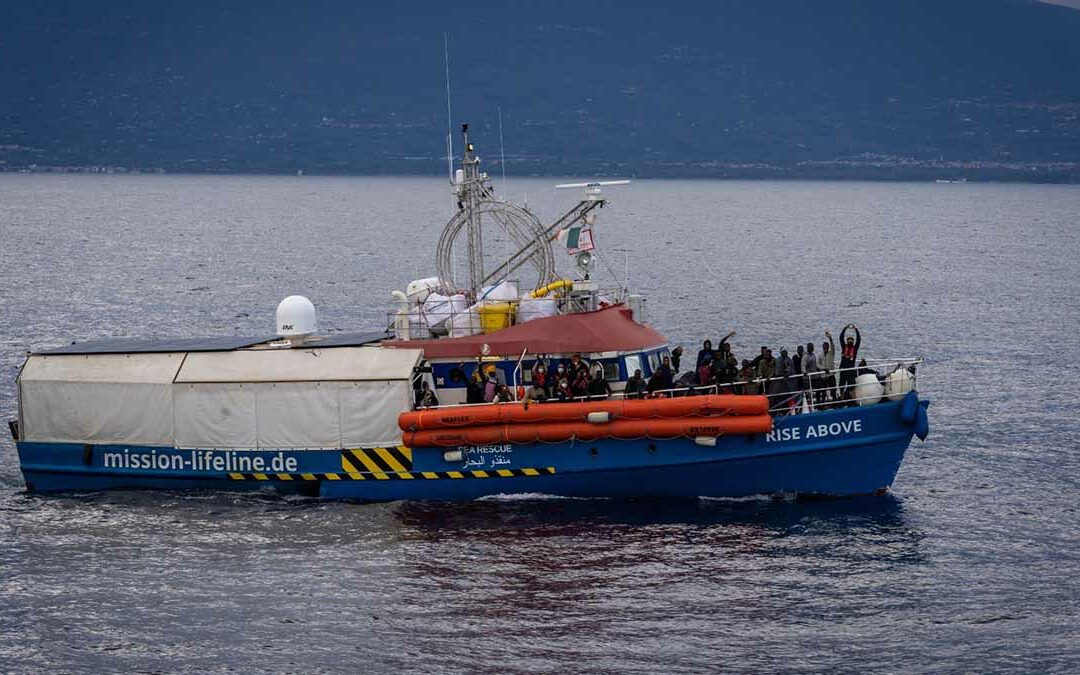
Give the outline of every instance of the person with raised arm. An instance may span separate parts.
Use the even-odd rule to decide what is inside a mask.
[[[841,391],[841,400],[849,397],[851,386],[855,383],[856,375],[855,369],[858,351],[861,345],[861,335],[858,328],[852,322],[843,328],[840,336],[841,348],[841,355],[839,384]],[[854,336],[847,335],[848,328],[854,332]]]
[[[820,404],[835,398],[836,379],[835,374],[836,365],[835,358],[835,345],[830,331],[826,329],[824,334],[828,341],[822,343],[822,352],[818,360],[818,365],[820,373],[819,395],[815,403]]]

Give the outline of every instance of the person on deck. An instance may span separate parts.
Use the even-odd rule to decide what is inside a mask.
[[[768,347],[762,346],[759,354],[752,359],[750,363],[751,367],[757,372],[761,362],[768,356],[772,354]]]
[[[532,369],[532,386],[544,392],[545,399],[549,394],[547,367],[543,360],[537,360]]]
[[[548,397],[547,393],[544,388],[536,386],[534,383],[528,390],[526,396],[526,402],[535,402],[537,403],[544,402]]]
[[[861,335],[857,327],[853,324],[849,324],[843,328],[840,336],[841,348],[841,355],[839,383],[841,392],[840,399],[847,399],[850,393],[850,389],[855,380],[856,374],[855,368],[858,351],[861,345]],[[854,336],[846,336],[848,329],[854,330]]]
[[[647,390],[647,384],[643,377],[641,369],[636,369],[632,377],[626,383],[624,391],[625,398],[643,398]]]
[[[750,359],[743,359],[741,367],[738,374],[738,381],[744,383],[738,387],[739,390],[735,393],[746,394],[752,394],[757,393],[757,387],[752,381],[755,376],[754,370],[750,364]]]
[[[499,403],[506,403],[513,402],[513,397],[508,386],[504,384],[499,386],[494,402]]]
[[[673,373],[677,373],[680,369],[681,359],[683,352],[683,348],[679,346],[673,349],[671,353],[671,360],[673,371]]]
[[[661,379],[662,389],[668,389],[672,388],[674,380],[674,373],[670,359],[668,356],[664,356],[660,367],[657,372]]]
[[[589,391],[590,379],[589,370],[586,368],[577,370],[570,384],[573,397],[583,397],[588,395]]]
[[[712,347],[712,340],[705,340],[703,344],[703,348],[699,350],[696,361],[696,370],[698,383],[702,385],[710,385],[713,378],[713,364],[716,354]]]
[[[584,372],[586,384],[588,380],[590,368],[589,364],[583,360],[580,354],[575,353],[571,358],[569,373],[570,379],[572,383],[577,377],[579,373]]]
[[[563,371],[555,382],[553,397],[559,401],[568,401],[572,400],[573,396],[570,385],[569,379]],[[564,366],[560,365],[560,370],[564,370]]]
[[[806,351],[802,359],[802,364],[803,376],[800,382],[800,388],[804,390],[811,391],[815,390],[818,385],[818,367],[813,342],[808,342],[806,346]]]
[[[602,368],[597,370],[588,385],[588,393],[591,400],[598,400],[610,397],[613,391],[605,378]]]
[[[751,362],[751,367],[753,367],[756,379],[769,379],[773,377],[776,371],[776,360],[772,353],[771,349],[762,346],[762,353]],[[753,361],[757,361],[756,365]]]
[[[793,360],[789,355],[787,348],[782,348],[778,359],[775,373],[776,377],[769,388],[770,400],[770,409],[785,402],[790,394],[793,390],[793,383],[794,371]]]
[[[492,366],[487,373],[487,378],[484,387],[484,402],[490,403],[494,400],[497,394],[499,387],[496,374]]]
[[[828,341],[822,343],[822,352],[818,362],[820,373],[820,384],[816,387],[820,390],[816,403],[820,404],[836,399],[836,380],[835,371],[836,367],[834,342],[830,331],[826,330],[824,334]]]
[[[670,396],[670,392],[666,391],[672,389],[674,378],[669,357],[665,356],[660,367],[659,366],[650,378],[648,383],[647,390],[650,395],[658,394],[656,392],[665,392],[661,395]]]
[[[482,372],[478,366],[472,373],[467,383],[466,402],[472,404],[485,403],[485,381]]]
[[[794,375],[798,376],[802,375],[805,371],[803,367],[803,360],[805,355],[803,346],[801,344],[797,346],[796,355],[792,358],[793,372]]]
[[[429,384],[426,380],[421,382],[421,390],[417,393],[416,406],[417,409],[434,407],[439,405],[439,402],[435,394],[431,389]]]
[[[704,340],[702,349],[698,351],[695,367],[699,369],[710,364],[715,355],[711,340]]]
[[[720,384],[728,384],[734,381],[738,374],[739,366],[738,361],[732,352],[729,344],[725,342],[721,342],[720,352],[716,360],[718,363],[718,380]]]

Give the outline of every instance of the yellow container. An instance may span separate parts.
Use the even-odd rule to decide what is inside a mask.
[[[511,324],[514,308],[514,303],[504,302],[491,302],[476,308],[480,318],[482,331],[486,334],[494,332],[509,327]]]

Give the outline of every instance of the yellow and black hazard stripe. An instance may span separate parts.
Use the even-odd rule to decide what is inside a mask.
[[[368,449],[346,449],[341,451],[341,468],[343,473],[404,473],[411,472],[413,468],[412,450],[404,446],[380,447]]]
[[[397,471],[373,471],[369,472],[351,471],[339,473],[303,473],[299,474],[279,473],[228,473],[230,480],[279,481],[310,481],[325,480],[329,481],[415,479],[425,480],[448,479],[531,477],[553,475],[557,472],[553,466],[533,468],[485,470],[424,472]]]

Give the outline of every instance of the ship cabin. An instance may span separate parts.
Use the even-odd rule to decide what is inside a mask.
[[[428,380],[442,406],[466,403],[467,382],[476,369],[495,365],[498,383],[508,385],[517,398],[532,382],[532,371],[538,360],[543,360],[551,370],[577,353],[588,363],[593,373],[599,365],[613,391],[622,392],[627,381],[639,368],[647,380],[671,352],[667,340],[651,326],[638,322],[628,304],[616,304],[591,311],[554,315],[516,324],[489,333],[453,338],[449,337],[414,340],[386,340],[382,347],[422,349],[426,363],[421,378]]]

